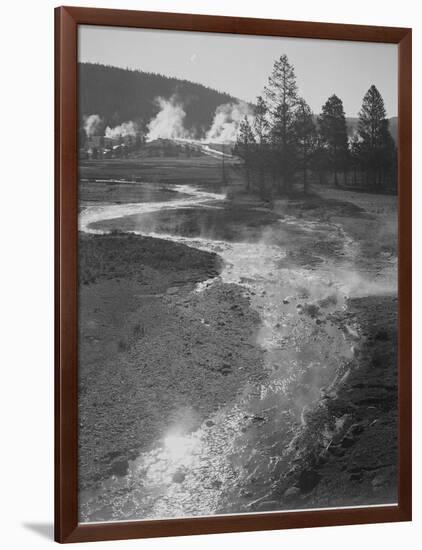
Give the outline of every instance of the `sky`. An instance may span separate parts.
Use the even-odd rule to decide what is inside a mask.
[[[285,53],[295,69],[299,91],[315,113],[319,113],[327,98],[334,93],[342,99],[346,115],[352,117],[358,116],[363,96],[372,84],[376,85],[384,99],[388,117],[397,115],[397,88],[398,68],[397,45],[359,42],[221,34],[110,27],[84,25],[79,27],[79,62],[96,62],[119,67],[157,73],[199,83],[230,94],[239,99],[253,102],[263,91],[275,60]]]

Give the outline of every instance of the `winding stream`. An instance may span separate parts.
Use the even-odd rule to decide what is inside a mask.
[[[257,342],[265,351],[265,375],[259,384],[250,384],[242,390],[236,401],[220,410],[193,432],[186,431],[183,424],[171,428],[164,439],[156,442],[155,447],[131,462],[127,476],[110,478],[96,491],[84,492],[81,497],[81,521],[100,521],[106,508],[113,520],[122,520],[215,515],[219,513],[240,513],[252,510],[255,503],[266,498],[281,469],[287,467],[294,459],[293,442],[298,429],[305,420],[307,408],[320,399],[322,392],[334,391],[336,378],[347,375],[347,365],[353,357],[353,347],[359,338],[359,327],[348,327],[347,332],[329,320],[329,313],[346,308],[346,298],[360,282],[348,275],[356,253],[356,244],[334,223],[311,222],[285,216],[279,222],[280,230],[293,228],[302,233],[310,232],[315,239],[328,233],[335,236],[343,249],[341,262],[324,259],[317,269],[292,267],[286,259],[286,251],[282,246],[265,242],[234,242],[153,232],[146,234],[219,254],[225,262],[220,277],[196,285],[195,292],[204,292],[217,281],[240,284],[262,320]],[[82,211],[79,220],[80,231],[102,233],[98,222],[121,219],[131,215],[193,207],[213,207],[225,200],[224,195],[206,192],[187,185],[175,187],[184,197],[173,201],[93,206]],[[251,492],[247,487],[255,482],[255,489]]]

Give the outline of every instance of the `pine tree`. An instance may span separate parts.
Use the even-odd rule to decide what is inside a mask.
[[[389,130],[389,124],[387,127],[387,131],[381,152],[382,164],[383,190],[397,193],[397,148],[393,138]]]
[[[311,159],[311,167],[313,171],[317,174],[319,181],[321,185],[325,183],[326,179],[326,173],[329,168],[328,163],[328,158],[327,154],[326,145],[318,131],[316,131],[316,135],[315,140],[313,153]]]
[[[255,143],[255,138],[250,124],[247,117],[246,115],[239,125],[239,130],[236,145],[236,151],[239,156],[244,160],[245,169],[246,173],[247,187],[248,192],[251,188],[251,171],[253,160],[252,158],[253,154],[253,146]]]
[[[253,128],[256,138],[256,140],[259,145],[263,144],[267,141],[269,125],[267,117],[268,111],[268,107],[265,102],[262,96],[257,96],[257,103],[255,108],[255,112]]]
[[[338,172],[342,170],[345,172],[347,167],[348,149],[348,144],[346,123],[344,110],[342,101],[334,93],[322,107],[322,112],[318,120],[320,132],[326,150],[328,163],[332,170],[334,175],[334,183],[338,187]]]
[[[258,187],[262,198],[267,199],[270,191],[267,187],[267,180],[265,174],[269,160],[268,149],[268,134],[269,130],[268,113],[268,107],[262,96],[258,96],[254,115],[253,130],[256,142],[256,162],[255,162],[257,169]]]
[[[307,176],[308,170],[312,156],[315,150],[316,142],[316,128],[314,123],[312,110],[303,98],[299,98],[296,111],[295,126],[296,134],[299,146],[299,165],[302,170],[303,176],[303,188],[305,194],[308,190],[308,180]]]
[[[374,190],[380,190],[382,185],[386,183],[391,175],[394,163],[394,158],[396,154],[394,143],[389,130],[383,98],[375,85],[372,85],[364,96],[361,110],[359,113],[358,132],[361,142],[361,156],[366,172],[367,185]]]
[[[275,175],[279,176],[280,190],[287,192],[291,190],[296,166],[297,146],[295,127],[295,112],[298,101],[298,96],[295,72],[286,55],[283,55],[275,62],[272,73],[269,78],[268,85],[265,89],[265,95],[267,102],[271,127],[270,139],[275,156],[274,162]]]
[[[353,173],[353,185],[357,187],[357,173],[362,171],[362,152],[361,141],[358,134],[356,132],[352,138],[350,142],[350,151],[351,161]]]

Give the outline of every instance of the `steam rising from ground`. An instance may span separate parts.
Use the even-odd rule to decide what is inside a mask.
[[[240,102],[235,104],[231,103],[224,104],[217,107],[211,127],[206,136],[205,141],[217,143],[226,143],[236,141],[240,123],[246,116],[252,125],[252,109],[246,102]]]
[[[131,121],[127,122],[123,122],[122,124],[112,128],[108,126],[105,131],[105,137],[112,139],[115,139],[121,137],[132,136],[136,136],[138,129],[137,124]]]
[[[166,139],[190,139],[193,137],[188,129],[185,128],[184,124],[186,113],[182,104],[178,102],[175,96],[167,100],[161,97],[155,99],[161,109],[157,115],[152,119],[148,125],[148,130],[147,141],[151,141],[159,138]],[[252,109],[247,103],[243,102],[237,103],[229,103],[218,106],[217,108],[210,128],[202,141],[206,142],[223,143],[235,142],[237,137],[239,126],[245,115],[252,124]]]
[[[160,108],[160,110],[156,116],[149,122],[148,127],[147,141],[155,140],[160,138],[165,139],[185,139],[190,137],[188,132],[184,126],[184,121],[186,114],[182,104],[177,102],[175,96],[173,96],[167,100],[161,97],[156,98],[156,101]]]
[[[98,114],[92,114],[84,118],[84,129],[88,138],[92,137],[94,135],[99,135],[103,122],[101,118]]]
[[[152,141],[158,139],[170,139],[189,140],[193,138],[192,132],[185,127],[186,112],[182,103],[174,95],[167,99],[158,96],[155,101],[159,108],[157,115],[151,119],[147,126],[148,130],[146,141]],[[246,117],[252,125],[253,119],[253,112],[251,106],[244,102],[222,104],[217,107],[210,127],[202,141],[208,143],[232,143],[236,141],[241,121]],[[107,126],[104,132],[106,138],[113,139],[129,136],[136,136],[139,130],[138,125],[131,120],[114,127]],[[97,114],[92,114],[84,118],[84,128],[88,138],[103,134],[104,120]]]

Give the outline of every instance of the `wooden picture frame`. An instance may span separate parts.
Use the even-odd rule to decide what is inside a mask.
[[[411,214],[411,112],[412,99],[411,76],[411,29],[241,18],[70,7],[60,7],[55,9],[55,540],[62,543],[164,536],[216,533],[403,521],[411,521]],[[399,182],[399,385],[399,497],[397,506],[385,506],[222,516],[90,524],[78,524],[78,473],[77,464],[78,430],[77,393],[78,302],[77,283],[77,166],[77,25],[95,25],[255,35],[389,43],[398,45],[399,59],[398,159]]]

